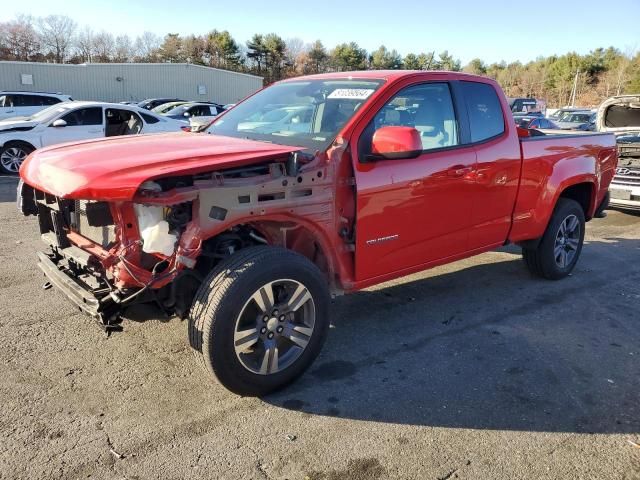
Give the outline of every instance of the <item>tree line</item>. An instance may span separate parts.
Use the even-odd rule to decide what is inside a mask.
[[[509,95],[542,98],[551,106],[568,105],[574,86],[576,91],[576,104],[587,106],[596,105],[609,96],[624,93],[640,93],[640,55],[636,52],[623,52],[613,47],[596,49],[585,55],[573,52],[545,57],[528,62],[501,62],[488,64],[478,57],[464,65],[447,51],[440,52],[428,51],[403,55],[383,45],[370,53],[355,42],[346,42],[329,49],[319,40],[307,45],[299,38],[284,39],[276,33],[256,34],[244,44],[236,41],[228,31],[214,30],[202,35],[182,35],[171,33],[161,37],[148,31],[134,38],[79,26],[68,16],[52,15],[37,18],[23,15],[0,24],[0,60],[9,60],[63,63],[185,62],[259,75],[268,83],[293,76],[327,72],[372,69],[394,69],[462,71],[488,76],[497,80]]]

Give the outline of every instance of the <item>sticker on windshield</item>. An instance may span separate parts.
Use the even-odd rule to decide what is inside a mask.
[[[374,91],[374,89],[345,88],[341,88],[335,90],[329,94],[327,98],[332,99],[358,99],[363,100],[368,98]]]

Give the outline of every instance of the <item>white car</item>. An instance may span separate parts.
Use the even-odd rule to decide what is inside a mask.
[[[597,131],[615,134],[618,150],[618,163],[615,175],[612,180],[609,189],[611,206],[623,209],[640,211],[640,92],[639,94],[615,96],[604,101],[600,106],[597,113],[596,127]]]
[[[221,105],[208,102],[186,102],[162,114],[166,117],[181,120],[190,121],[194,119],[197,119],[202,122],[214,120],[213,119],[225,110]]]
[[[71,101],[52,106],[29,117],[19,117],[0,121],[0,172],[13,174],[17,173],[22,162],[30,152],[39,148],[60,143],[123,135],[179,131],[184,128],[188,129],[188,122],[175,120],[161,116],[136,106],[113,103],[78,101]]]
[[[70,96],[61,94],[41,92],[0,91],[0,120],[18,116],[30,116],[50,106],[73,100]]]
[[[265,110],[251,116],[244,121],[238,124],[238,130],[249,131],[267,134],[278,132],[309,132],[311,127],[311,122],[313,114],[313,108],[307,105],[299,106],[293,106]]]

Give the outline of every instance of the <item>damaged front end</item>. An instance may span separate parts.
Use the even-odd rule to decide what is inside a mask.
[[[136,303],[154,301],[166,311],[170,306],[157,295],[162,287],[175,280],[183,266],[194,266],[193,254],[176,245],[177,241],[191,219],[191,203],[185,202],[166,207],[149,206],[127,202],[112,203],[101,201],[64,199],[31,187],[21,182],[19,189],[19,206],[24,215],[37,215],[41,237],[49,249],[38,253],[39,266],[52,284],[64,292],[81,310],[95,318],[106,330],[118,325],[123,307]],[[155,188],[154,183],[147,186]]]
[[[78,200],[60,197],[22,183],[19,189],[19,205],[24,215],[37,215],[42,240],[49,246],[47,250],[38,254],[39,265],[51,283],[64,292],[79,309],[92,316],[107,330],[118,328],[123,310],[137,303],[153,303],[168,315],[175,314],[183,318],[188,314],[194,295],[208,273],[222,260],[239,250],[253,245],[268,244],[292,248],[309,257],[325,271],[333,271],[331,260],[322,257],[320,246],[325,239],[310,233],[315,225],[318,231],[338,231],[334,216],[334,178],[325,156],[305,158],[304,169],[299,165],[299,153],[292,154],[261,164],[198,174],[167,177],[143,182],[129,201]],[[308,230],[292,220],[301,217],[310,224]],[[350,231],[349,222],[342,218],[342,231]]]

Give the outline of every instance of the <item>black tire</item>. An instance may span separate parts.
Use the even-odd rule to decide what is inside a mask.
[[[6,174],[17,175],[18,173],[19,167],[26,156],[27,156],[36,149],[29,144],[24,142],[13,141],[6,144],[0,149],[0,173]],[[7,158],[12,152],[22,157],[16,169],[13,168],[14,163],[9,161]],[[10,155],[13,157],[16,155]]]
[[[585,230],[585,219],[584,212],[580,204],[572,199],[560,198],[552,215],[546,230],[536,249],[529,249],[523,248],[523,260],[531,273],[540,277],[552,280],[557,280],[568,276],[574,268],[580,256],[584,240]],[[577,245],[574,256],[563,266],[559,265],[555,252],[558,246],[556,243],[562,223],[573,216],[577,218],[579,231],[576,235]]]
[[[221,263],[208,275],[195,296],[189,318],[189,340],[198,362],[224,386],[232,392],[245,396],[261,396],[285,386],[301,375],[313,362],[322,348],[329,329],[329,312],[330,298],[326,280],[318,268],[306,258],[294,252],[281,248],[266,246],[258,246],[242,250]],[[288,278],[303,285],[311,296],[315,310],[315,325],[304,350],[292,364],[275,373],[263,374],[254,373],[244,366],[236,354],[234,337],[236,322],[252,295],[266,283]]]

